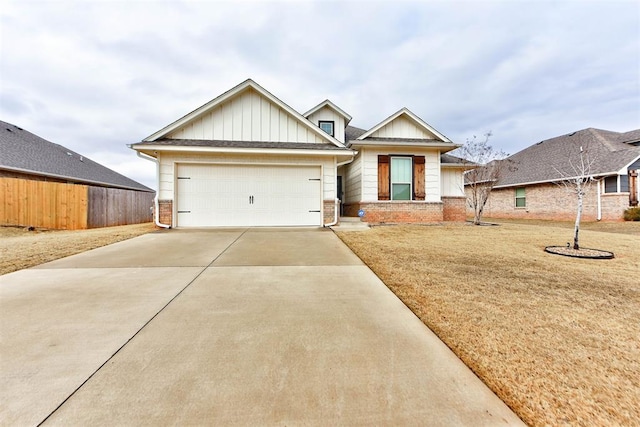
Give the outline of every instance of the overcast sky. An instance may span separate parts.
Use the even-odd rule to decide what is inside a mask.
[[[78,152],[155,189],[155,166],[127,148],[250,77],[301,114],[327,97],[353,117],[352,125],[368,129],[405,106],[456,143],[492,130],[491,144],[511,154],[542,140],[590,127],[622,132],[640,128],[640,1],[516,1],[328,2],[100,1],[1,1],[0,119]]]

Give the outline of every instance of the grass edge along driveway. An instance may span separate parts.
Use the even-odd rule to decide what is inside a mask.
[[[529,425],[637,425],[640,419],[640,326],[638,318],[640,311],[640,223],[617,224],[614,232],[581,230],[581,246],[613,251],[617,257],[612,260],[584,260],[548,254],[542,250],[548,245],[562,245],[571,240],[572,230],[567,224],[549,223],[505,223],[497,227],[481,227],[457,224],[434,226],[405,225],[375,227],[366,232],[337,232],[339,236],[423,322],[437,334],[473,371]]]

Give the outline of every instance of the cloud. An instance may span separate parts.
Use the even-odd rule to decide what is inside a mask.
[[[250,77],[295,109],[302,113],[327,97],[354,117],[352,125],[368,128],[405,106],[456,142],[492,129],[494,144],[512,153],[540,140],[588,127],[625,131],[640,127],[640,18],[636,1],[402,2],[83,2],[61,0],[54,2],[5,2],[0,18],[3,53],[1,63],[0,118],[133,175],[154,165],[139,158],[125,144],[135,143]],[[144,172],[139,179],[148,179],[152,172]]]

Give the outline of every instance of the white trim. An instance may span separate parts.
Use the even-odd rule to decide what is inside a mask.
[[[151,142],[163,137],[182,126],[213,109],[217,106],[245,91],[246,89],[251,88],[278,106],[297,119],[300,124],[306,127],[317,135],[331,143],[339,147],[344,147],[344,145],[314,125],[302,115],[286,104],[251,79],[248,79],[233,88],[196,109],[151,135],[142,140],[145,142]]]
[[[422,127],[432,133],[439,138],[444,142],[452,143],[452,141],[448,138],[439,132],[429,124],[425,122],[405,107],[400,110],[378,124],[357,138],[357,140],[363,140],[371,135],[386,125],[402,115],[406,115],[408,117],[419,126]]]
[[[177,222],[178,216],[178,188],[178,166],[183,165],[214,166],[246,166],[250,167],[254,166],[265,167],[289,167],[294,168],[298,167],[313,168],[319,168],[320,184],[319,198],[320,206],[320,222],[317,226],[324,227],[324,188],[325,184],[324,173],[324,163],[301,162],[297,163],[278,162],[274,163],[264,162],[231,162],[209,161],[197,161],[189,160],[187,161],[179,161],[173,162],[173,174],[172,223],[173,228],[181,228]],[[278,226],[281,227],[288,227],[286,226]]]
[[[342,116],[345,120],[345,125],[349,123],[352,119],[352,117],[333,103],[327,99],[303,114],[304,117],[307,118],[314,113],[318,111],[326,106],[330,108]]]
[[[628,174],[628,168],[634,163],[639,160],[640,160],[640,155],[634,159],[618,171],[618,174]]]
[[[396,144],[391,143],[388,141],[367,141],[351,140],[351,146],[365,146],[390,147],[400,147],[409,146],[429,148],[445,148],[448,152],[462,146],[457,144],[442,142],[424,142],[412,141],[408,142],[404,141],[400,141]]]
[[[547,180],[518,183],[496,186],[492,187],[495,189],[498,189],[514,187],[531,185],[547,183],[551,183],[561,181],[570,180],[578,178],[578,176],[574,176],[572,177],[564,177],[553,179]],[[590,175],[594,180],[598,177],[602,178],[607,176],[618,175],[618,172],[609,172],[607,173],[601,173]],[[469,185],[468,183],[464,186]]]
[[[389,190],[390,201],[410,201],[414,200],[413,195],[414,190],[413,185],[414,165],[412,157],[399,155],[389,155]],[[401,199],[397,200],[393,198],[393,187],[394,183],[393,178],[393,159],[400,159],[407,160],[411,162],[411,178],[409,182],[396,182],[396,184],[404,185],[409,184],[410,191],[409,193],[410,199]]]
[[[317,150],[295,149],[254,148],[228,147],[213,147],[191,146],[143,145],[136,146],[136,143],[131,146],[135,150],[145,152],[177,152],[216,153],[231,153],[240,154],[244,153],[249,154],[283,155],[320,156],[341,156],[354,157],[357,151],[333,150]]]
[[[602,213],[601,200],[602,194],[603,188],[602,190],[601,186],[604,185],[604,181],[601,179],[597,181],[597,221],[600,221],[602,218]]]
[[[171,228],[171,226],[160,222],[159,203],[159,191],[156,191],[154,199],[154,221],[157,226],[163,228]],[[140,152],[136,152],[138,157],[146,160],[154,162],[156,167],[156,181],[159,185],[160,170],[159,160],[146,154]]]

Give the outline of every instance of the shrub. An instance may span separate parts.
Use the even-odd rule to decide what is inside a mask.
[[[624,213],[623,217],[625,221],[640,221],[640,207],[633,207],[625,210]]]

